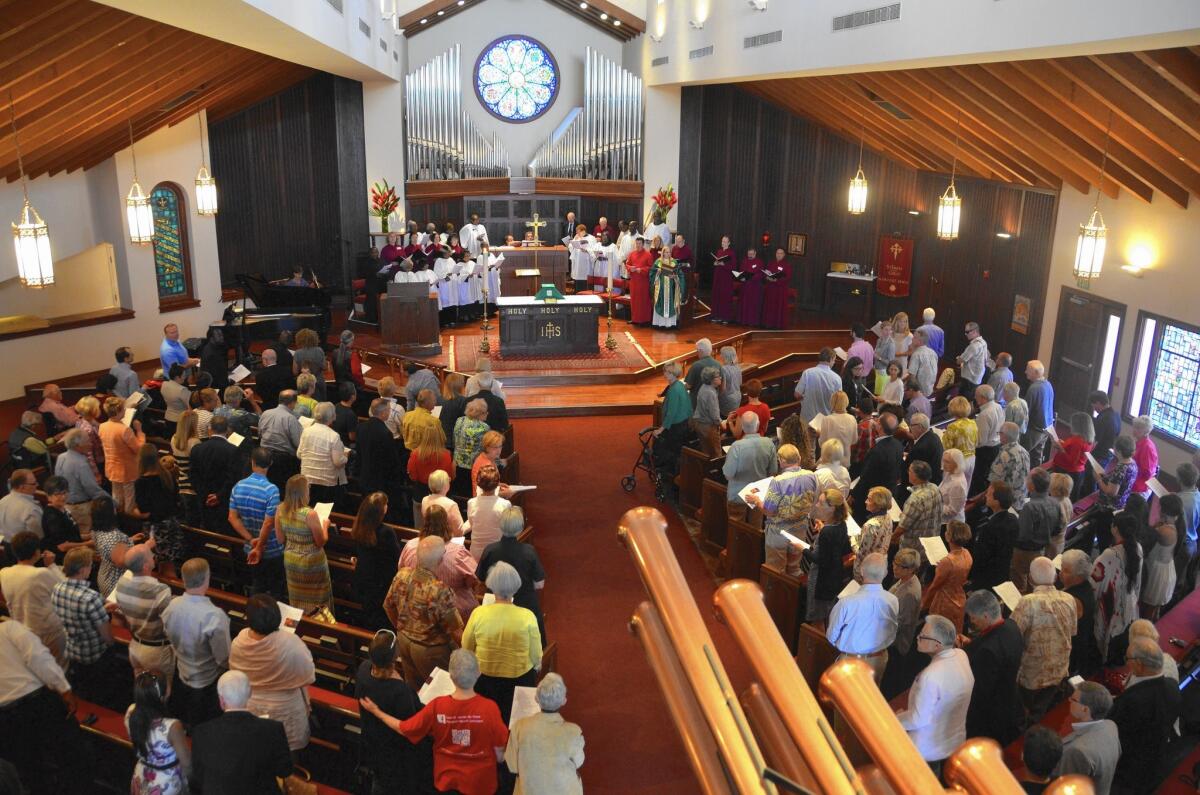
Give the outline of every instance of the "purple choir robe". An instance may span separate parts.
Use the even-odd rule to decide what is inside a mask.
[[[732,277],[732,272],[738,268],[738,258],[735,251],[731,249],[722,249],[715,252],[717,257],[728,257],[727,261],[720,263],[714,264],[711,298],[711,316],[713,320],[732,322],[736,319],[734,312],[734,298],[740,286]]]
[[[764,280],[761,324],[768,328],[786,328],[788,324],[788,302],[792,271],[792,265],[786,261],[774,260],[762,270],[763,274],[783,274],[775,282]]]
[[[738,322],[744,325],[757,326],[761,324],[762,314],[762,304],[764,292],[764,279],[763,270],[765,266],[760,258],[756,257],[742,262],[740,270],[743,274],[750,274],[749,279],[742,283],[739,302]]]

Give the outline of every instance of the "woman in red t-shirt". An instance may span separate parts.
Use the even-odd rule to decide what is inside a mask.
[[[747,398],[747,403],[743,404],[733,411],[728,418],[728,425],[736,438],[740,437],[740,423],[733,421],[747,411],[755,413],[759,419],[759,434],[765,436],[770,422],[770,408],[759,399],[763,386],[761,381],[757,379],[751,379],[743,384],[743,391]]]
[[[1056,452],[1050,466],[1050,471],[1066,473],[1073,480],[1072,499],[1078,499],[1080,483],[1087,464],[1086,454],[1095,447],[1095,434],[1093,421],[1090,415],[1084,412],[1076,412],[1070,417],[1071,434],[1061,439],[1051,437],[1052,446]]]
[[[474,688],[480,674],[477,656],[465,649],[458,649],[451,654],[449,665],[450,678],[454,685],[453,694],[433,698],[420,712],[406,720],[400,720],[383,712],[370,698],[362,698],[359,703],[388,727],[415,743],[431,735],[434,742],[434,785],[438,791],[457,791],[465,795],[493,795],[498,788],[497,763],[502,760],[509,733],[495,702],[475,693]]]
[[[419,425],[414,429],[416,446],[411,452],[407,464],[407,472],[411,485],[415,526],[420,527],[421,502],[429,492],[428,482],[431,474],[438,470],[453,472],[454,468],[452,456],[438,432],[440,427],[429,425]]]

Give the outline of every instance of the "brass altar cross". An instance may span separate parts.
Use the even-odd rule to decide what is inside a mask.
[[[534,213],[532,221],[526,222],[525,226],[533,229],[535,245],[540,245],[539,229],[547,225],[548,222],[540,221],[540,217],[538,213]]]

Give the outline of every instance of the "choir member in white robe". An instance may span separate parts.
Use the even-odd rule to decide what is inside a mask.
[[[618,242],[618,252],[621,263],[621,272],[622,278],[628,279],[629,275],[626,267],[626,263],[630,254],[634,249],[635,240],[639,237],[638,223],[634,222],[630,222],[628,226],[628,231],[622,236]]]
[[[462,227],[459,236],[462,247],[474,257],[478,258],[482,244],[488,241],[486,228],[480,223],[478,214],[472,214],[470,222]]]
[[[459,269],[453,278],[457,286],[457,304],[464,310],[473,306],[476,302],[475,291],[472,286],[475,275],[476,262],[469,257],[465,257],[458,265]]]
[[[439,253],[432,270],[438,295],[439,310],[444,310],[458,305],[457,281],[455,277],[458,265],[450,255],[448,249],[442,249]]]
[[[495,300],[501,296],[501,270],[500,266],[504,259],[503,253],[496,255],[491,253],[490,246],[486,241],[482,245],[480,255],[478,259],[477,271],[486,281],[489,303],[494,304]],[[482,280],[479,288],[482,288]]]
[[[610,279],[621,279],[621,260],[617,246],[609,241],[609,237],[606,233],[600,240],[591,247],[590,252],[593,258],[592,276],[605,280],[604,283],[606,290]],[[618,287],[614,287],[611,292],[615,295],[619,295],[623,291]]]
[[[588,289],[588,278],[592,273],[593,260],[590,250],[596,243],[595,238],[588,234],[584,225],[580,224],[576,227],[576,233],[574,237],[565,241],[568,249],[571,263],[571,277],[574,281],[576,292]]]

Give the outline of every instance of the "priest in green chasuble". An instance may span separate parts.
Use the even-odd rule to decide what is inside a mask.
[[[653,304],[652,325],[656,327],[674,327],[678,325],[680,307],[684,299],[684,283],[679,263],[671,257],[666,249],[662,249],[659,258],[655,263],[651,272],[651,285]]]

